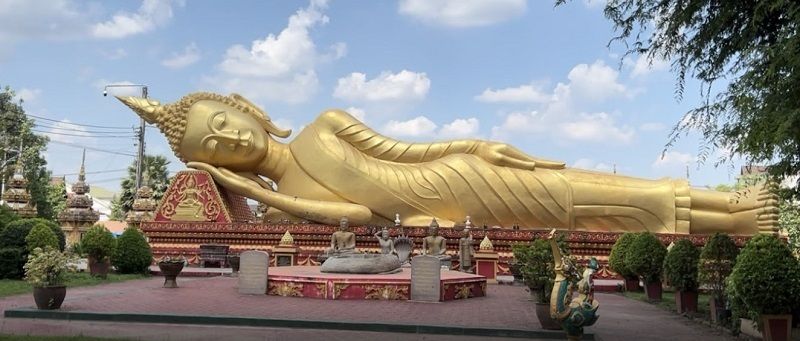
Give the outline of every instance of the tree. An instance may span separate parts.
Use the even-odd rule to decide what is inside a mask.
[[[157,202],[161,199],[169,184],[170,179],[167,167],[169,163],[165,157],[160,155],[145,155],[143,165],[143,182],[151,187],[154,193],[153,197]],[[111,220],[124,220],[127,212],[131,210],[137,189],[135,188],[136,162],[134,161],[128,169],[128,177],[121,182],[122,192],[119,198],[115,198],[112,209]]]
[[[703,139],[700,153],[701,161],[706,159],[715,148],[724,148],[732,152],[719,159],[718,164],[736,156],[744,156],[754,163],[768,163],[770,174],[778,184],[782,178],[800,173],[800,58],[797,52],[800,45],[800,2],[788,0],[742,1],[699,0],[608,0],[604,8],[604,14],[613,24],[617,35],[610,40],[626,43],[627,55],[643,55],[651,63],[656,60],[669,60],[676,75],[676,96],[680,101],[684,92],[686,77],[694,77],[700,81],[701,100],[673,129],[667,148],[689,131],[699,131]],[[729,83],[717,92],[711,90],[720,81]],[[793,196],[800,196],[800,185],[793,189]],[[556,0],[556,5],[561,5],[569,0]]]
[[[54,220],[58,212],[53,208],[63,202],[66,198],[52,198],[48,196],[50,184],[50,172],[45,168],[46,164],[43,153],[49,140],[46,136],[35,135],[32,129],[35,123],[25,115],[21,100],[17,102],[14,98],[15,94],[8,86],[0,91],[0,157],[5,156],[6,160],[15,160],[20,155],[19,148],[21,144],[23,148],[21,155],[25,176],[28,181],[28,189],[38,210],[38,216],[48,219]],[[5,167],[0,170],[0,178],[7,179],[13,174],[13,167]],[[0,163],[5,162],[1,158]]]

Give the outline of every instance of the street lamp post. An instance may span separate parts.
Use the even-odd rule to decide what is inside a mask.
[[[138,145],[136,169],[135,186],[134,191],[139,188],[142,184],[143,161],[145,150],[144,142],[145,134],[145,122],[143,118],[140,118],[140,125],[138,135]],[[107,96],[107,92],[108,88],[125,87],[137,87],[141,88],[142,98],[148,98],[148,86],[143,84],[109,84],[104,87],[103,96]]]

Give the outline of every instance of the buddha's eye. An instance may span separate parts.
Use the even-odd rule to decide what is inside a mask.
[[[218,130],[222,129],[226,120],[226,113],[223,111],[222,111],[214,113],[210,118],[210,120],[209,124],[211,129],[214,130]]]
[[[213,157],[214,152],[215,154],[217,144],[218,142],[214,139],[207,139],[205,142],[205,148],[206,148],[208,152],[210,152]]]

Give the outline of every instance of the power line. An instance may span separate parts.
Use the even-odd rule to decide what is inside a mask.
[[[120,151],[116,151],[103,149],[71,143],[52,140],[49,143],[59,144],[72,147],[85,149],[94,151],[106,153],[126,156],[135,157],[136,155],[132,153],[127,153]]]
[[[119,131],[102,131],[94,130],[76,129],[77,127],[73,128],[67,127],[62,127],[54,125],[50,125],[38,123],[35,123],[35,127],[59,130],[77,132],[97,134],[119,134],[123,132]],[[134,130],[131,128],[132,132]]]
[[[85,124],[75,123],[69,122],[65,122],[61,120],[57,120],[43,117],[31,114],[26,115],[38,119],[65,124],[77,126],[96,128],[111,129],[122,129],[129,130],[133,127],[110,126],[105,126]]]
[[[125,171],[129,170],[126,167],[125,169],[121,169],[109,170],[100,171],[84,172],[84,174],[100,174],[118,172]],[[57,174],[52,176],[72,176],[80,174],[78,173],[64,173],[62,174]]]
[[[132,139],[137,137],[133,135],[114,136],[112,135],[99,135],[79,134],[75,134],[55,132],[41,131],[32,129],[33,132],[44,134],[52,134],[57,135],[68,136],[88,138],[121,138]]]

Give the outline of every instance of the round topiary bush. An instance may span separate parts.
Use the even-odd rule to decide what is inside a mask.
[[[136,227],[128,227],[118,239],[118,243],[115,255],[112,259],[114,265],[120,273],[147,273],[152,262],[152,251],[143,234]]]
[[[81,246],[88,256],[98,262],[102,262],[110,257],[114,254],[116,243],[113,234],[101,225],[94,225],[85,232],[81,239]]]
[[[700,254],[698,266],[698,279],[700,284],[706,286],[710,289],[713,296],[718,302],[722,302],[724,298],[726,278],[729,276],[735,264],[739,250],[734,241],[727,234],[721,233],[714,233],[707,241]]]
[[[697,277],[699,253],[698,248],[694,246],[692,242],[687,239],[679,239],[668,252],[664,260],[664,274],[669,283],[677,290],[682,291],[696,291],[698,287],[698,281]]]
[[[629,247],[625,255],[625,266],[632,272],[643,279],[647,283],[651,283],[660,282],[661,273],[663,261],[667,251],[665,247],[653,233],[642,233],[637,235]]]
[[[636,278],[636,274],[631,271],[627,266],[625,262],[625,256],[631,244],[636,239],[636,234],[629,232],[621,235],[617,240],[611,250],[608,263],[612,270],[616,272],[623,277],[627,279],[631,279]]]
[[[37,224],[32,228],[28,234],[25,239],[27,246],[28,252],[32,252],[36,247],[44,249],[48,246],[54,249],[58,249],[59,245],[58,239],[49,227],[44,224]]]
[[[25,263],[22,250],[18,248],[10,247],[0,248],[0,279],[20,279],[23,275],[23,267]]]
[[[758,322],[761,328],[761,320],[758,315],[767,314],[787,314],[800,303],[800,266],[788,246],[775,236],[762,234],[754,237],[747,243],[738,256],[734,267],[728,279],[726,293],[731,300],[735,314]]]

